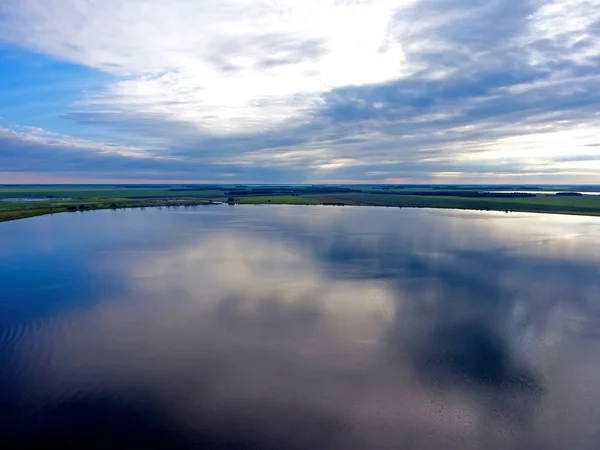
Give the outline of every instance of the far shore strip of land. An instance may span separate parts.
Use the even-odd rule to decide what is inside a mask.
[[[512,212],[548,213],[593,216],[600,216],[600,186],[504,186],[368,185],[138,185],[82,185],[30,186],[0,186],[0,222],[56,213],[128,208],[163,207],[181,207],[227,203],[231,205],[240,204],[274,204],[395,207],[408,208],[439,208]]]

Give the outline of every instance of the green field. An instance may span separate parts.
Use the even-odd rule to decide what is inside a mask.
[[[532,194],[515,194],[496,192],[500,189],[511,190],[511,186],[450,186],[416,185],[385,186],[381,185],[152,185],[141,186],[137,185],[78,185],[36,186],[0,186],[0,221],[12,220],[46,214],[68,212],[139,207],[203,205],[220,202],[235,204],[357,205],[363,206],[417,207],[571,214],[600,216],[600,195],[576,195],[577,191],[600,192],[600,186],[532,186],[519,188],[523,190],[549,189],[570,192],[570,196],[538,193]]]
[[[270,196],[266,197],[262,196],[256,197],[245,197],[236,199],[235,203],[240,204],[283,204],[306,205],[310,205],[321,204],[320,200],[293,196]]]
[[[402,195],[404,196],[368,194],[349,194],[343,195],[310,196],[311,199],[331,202],[342,203],[350,205],[411,207],[449,208],[454,209],[488,210],[501,211],[537,212],[571,214],[588,215],[600,215],[600,196],[568,197],[560,197],[540,194],[530,198],[489,198],[483,199],[477,198],[422,196]]]

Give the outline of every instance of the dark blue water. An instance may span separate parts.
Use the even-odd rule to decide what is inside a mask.
[[[41,217],[0,224],[0,447],[5,448],[327,449],[598,449],[600,438],[600,218],[384,208],[260,206],[218,206],[86,212]]]

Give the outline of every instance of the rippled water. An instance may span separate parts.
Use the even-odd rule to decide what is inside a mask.
[[[106,211],[53,215],[0,224],[0,442],[7,448],[319,449],[597,449],[600,441],[600,218],[384,208],[221,205],[204,207]]]

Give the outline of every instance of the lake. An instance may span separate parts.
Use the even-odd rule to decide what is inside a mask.
[[[600,433],[600,218],[534,214],[362,207],[217,205],[68,213],[0,223],[0,441],[8,448],[320,449],[598,449]]]

